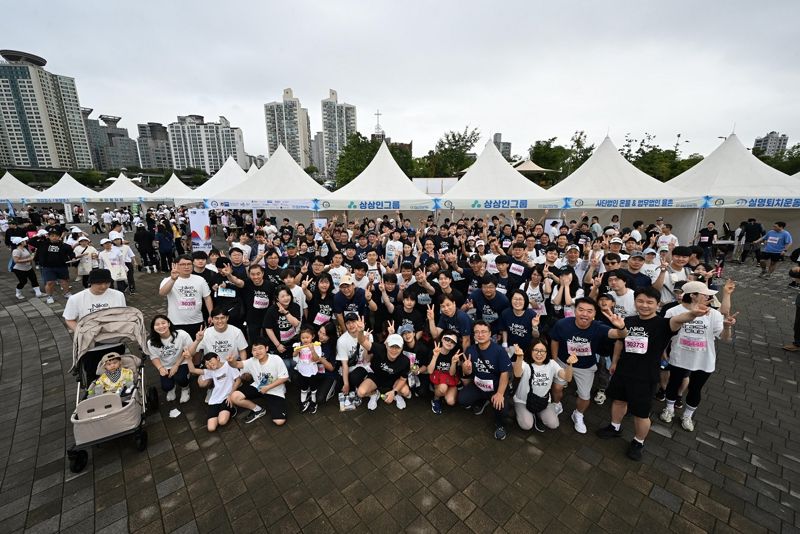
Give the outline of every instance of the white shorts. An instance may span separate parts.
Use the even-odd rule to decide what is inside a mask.
[[[573,379],[576,385],[579,399],[588,400],[591,398],[591,391],[593,384],[595,374],[598,366],[594,365],[589,368],[573,368]],[[562,386],[566,386],[567,382],[556,375],[555,382]],[[568,367],[562,362],[558,361],[559,365],[563,368]]]

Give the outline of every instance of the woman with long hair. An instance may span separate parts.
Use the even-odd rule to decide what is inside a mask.
[[[538,432],[545,431],[537,425],[537,418],[548,428],[553,429],[558,428],[559,424],[558,417],[549,396],[551,388],[556,376],[567,382],[571,381],[573,373],[572,364],[577,363],[577,358],[573,353],[567,360],[567,365],[563,370],[551,357],[547,344],[539,341],[525,349],[515,345],[513,368],[515,378],[519,379],[514,395],[514,404],[517,422],[522,430],[529,430],[535,427]],[[535,404],[534,412],[530,411],[529,400]],[[534,398],[529,399],[529,392],[533,392]]]
[[[147,347],[151,362],[156,368],[160,376],[161,388],[166,394],[167,403],[176,399],[176,387],[181,387],[180,403],[188,402],[190,397],[189,386],[189,368],[183,357],[185,351],[192,353],[196,350],[199,340],[192,340],[189,334],[183,330],[177,330],[169,318],[163,314],[157,314],[151,321]]]

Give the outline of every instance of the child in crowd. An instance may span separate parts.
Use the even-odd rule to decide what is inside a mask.
[[[99,365],[105,370],[96,381],[89,387],[89,396],[94,396],[107,393],[113,393],[123,395],[133,387],[134,377],[132,369],[122,367],[121,357],[120,353],[112,352],[104,355]]]
[[[320,362],[322,356],[321,343],[315,340],[315,331],[309,327],[302,327],[300,334],[300,341],[293,345],[293,355],[295,363],[295,369],[298,375],[297,380],[300,391],[300,398],[301,412],[317,413],[317,390],[326,368]]]
[[[236,416],[236,408],[231,399],[231,393],[237,390],[241,382],[239,370],[229,365],[228,361],[221,360],[217,354],[213,352],[204,353],[203,359],[206,369],[197,369],[194,365],[188,349],[184,354],[190,373],[206,380],[213,380],[214,386],[208,399],[207,416],[207,430],[212,433],[220,426],[226,425],[232,417]]]

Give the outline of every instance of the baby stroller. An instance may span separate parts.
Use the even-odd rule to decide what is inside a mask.
[[[78,322],[73,341],[73,366],[71,370],[77,381],[76,406],[71,418],[75,440],[75,444],[67,450],[71,472],[80,472],[88,463],[88,448],[133,433],[136,446],[140,452],[147,448],[147,433],[144,428],[146,409],[156,410],[158,406],[157,388],[145,389],[143,359],[127,351],[125,343],[135,343],[143,353],[146,349],[147,332],[141,311],[133,307],[104,309],[87,315]],[[134,377],[133,387],[123,395],[115,393],[105,393],[89,397],[86,392],[103,371],[100,365],[103,356],[112,352],[120,353],[122,367],[132,370]]]

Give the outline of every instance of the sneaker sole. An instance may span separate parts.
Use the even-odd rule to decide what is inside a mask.
[[[255,416],[244,421],[246,423],[244,424],[249,424],[259,419],[265,415],[266,415],[266,410],[262,408],[259,412],[255,412]]]

